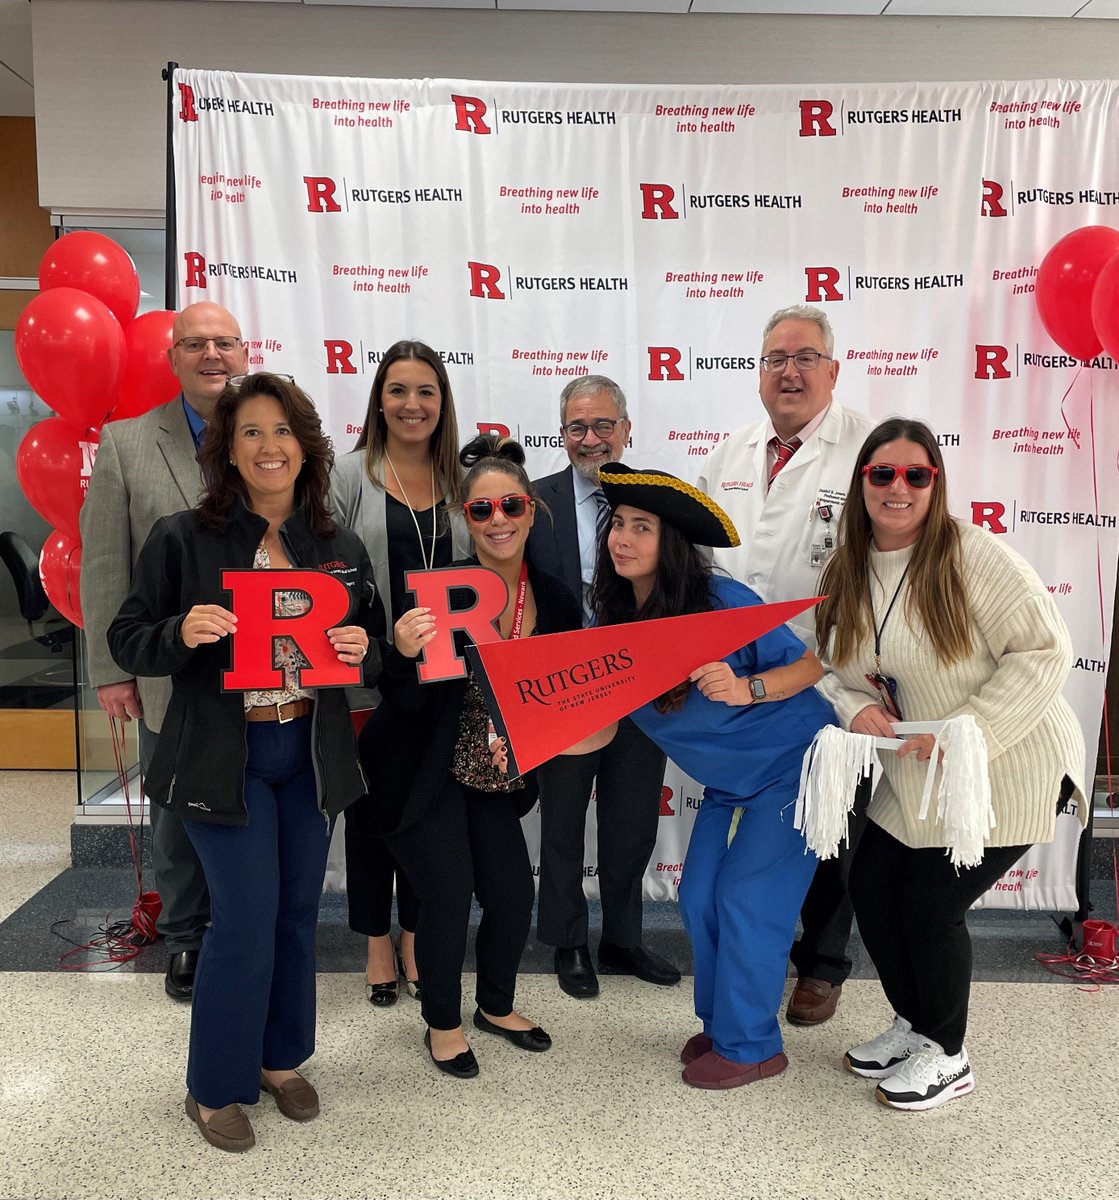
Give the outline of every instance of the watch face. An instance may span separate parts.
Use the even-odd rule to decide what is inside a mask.
[[[766,695],[766,688],[764,682],[759,678],[752,678],[750,681],[751,692],[755,700],[765,699]]]

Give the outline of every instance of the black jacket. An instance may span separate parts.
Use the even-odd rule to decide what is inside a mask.
[[[417,659],[407,658],[394,647],[388,649],[380,684],[383,701],[364,726],[359,744],[362,767],[368,780],[372,804],[371,829],[387,836],[401,831],[425,816],[440,798],[449,779],[454,750],[460,734],[461,713],[467,687],[466,679],[421,684],[418,679]],[[530,557],[528,574],[537,609],[536,632],[543,634],[565,632],[581,628],[582,609],[561,580],[535,568]],[[531,809],[539,795],[534,771],[525,774],[526,789],[513,793],[521,816]],[[478,565],[475,560],[454,565]]]
[[[229,639],[191,649],[182,642],[180,628],[187,612],[196,604],[229,605],[229,596],[220,583],[222,569],[250,569],[268,524],[240,503],[232,510],[226,530],[219,534],[205,528],[194,509],[158,520],[142,549],[133,572],[132,589],[108,630],[109,651],[121,668],[136,676],[172,676],[172,696],[145,784],[149,798],[187,818],[241,826],[248,821],[242,794],[247,753],[242,691],[222,692],[220,673],[231,665]],[[358,535],[340,526],[331,538],[314,534],[304,509],[298,508],[279,531],[287,555],[294,567],[325,569],[341,578],[352,594],[348,623],[362,626],[369,634],[372,648],[363,668],[365,686],[375,684],[380,674],[385,632],[384,607],[375,595],[369,558]],[[344,689],[317,688],[312,722],[312,744],[320,809],[333,817],[364,792]]]

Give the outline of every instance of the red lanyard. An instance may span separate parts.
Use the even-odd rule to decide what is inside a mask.
[[[516,600],[512,627],[509,640],[518,639],[521,635],[523,623],[528,581],[527,574],[527,561],[522,561],[521,571]]]

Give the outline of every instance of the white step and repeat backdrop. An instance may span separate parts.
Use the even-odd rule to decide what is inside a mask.
[[[182,69],[176,73],[175,152],[179,305],[213,299],[239,316],[256,368],[290,372],[317,401],[339,452],[350,449],[360,429],[380,352],[402,336],[434,345],[448,364],[462,431],[505,429],[525,443],[536,476],[566,465],[558,430],[558,393],[573,376],[606,373],[625,388],[635,429],[626,460],[695,478],[709,450],[732,430],[764,415],[756,392],[760,331],[773,309],[802,301],[825,307],[836,330],[840,402],[880,418],[897,413],[928,420],[944,446],[953,512],[1002,534],[1036,565],[1073,630],[1076,661],[1067,690],[1093,750],[1098,736],[1113,608],[1119,503],[1119,370],[1108,355],[1081,365],[1058,349],[1039,324],[1033,293],[1038,264],[1057,238],[1084,224],[1119,224],[1119,181],[1107,151],[1119,128],[1119,84],[1054,80],[965,84],[797,87],[636,87],[269,76]],[[988,894],[987,904],[1072,910],[1077,821],[1061,817],[1057,846],[1032,854]],[[670,766],[646,896],[673,898],[701,788]],[[588,836],[588,890],[594,890],[594,836]],[[535,854],[535,818],[525,828]]]

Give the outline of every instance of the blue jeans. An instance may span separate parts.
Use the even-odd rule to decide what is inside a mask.
[[[260,1070],[295,1069],[314,1052],[316,997],[315,939],[319,904],[331,831],[318,806],[310,743],[312,718],[307,716],[288,723],[246,723],[248,754],[244,790],[249,823],[231,827],[189,819],[185,824],[205,871],[211,902],[211,925],[204,935],[194,985],[187,1086],[196,1101],[209,1108],[258,1101]]]

